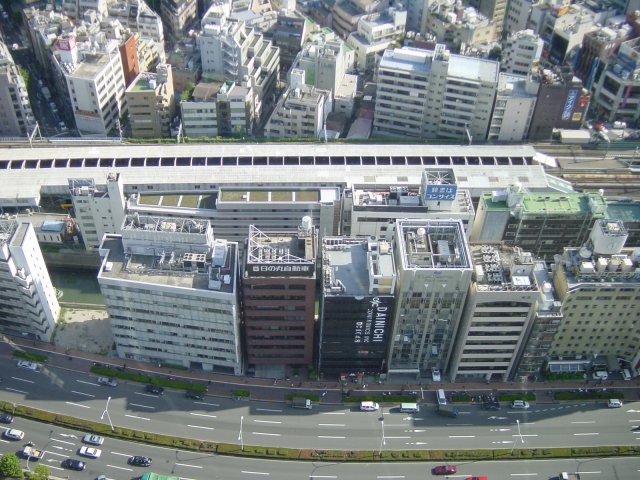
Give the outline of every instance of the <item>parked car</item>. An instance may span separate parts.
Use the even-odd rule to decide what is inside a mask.
[[[369,401],[362,401],[360,405],[360,410],[363,411],[377,411],[379,408],[379,404],[375,402]]]
[[[511,408],[518,409],[527,409],[531,406],[530,405],[527,401],[521,400],[513,400],[511,404]]]
[[[434,382],[440,382],[441,380],[441,375],[439,369],[434,369],[436,368],[432,369],[432,378]]]
[[[129,464],[133,466],[137,466],[148,467],[152,464],[152,459],[148,457],[142,456],[134,456],[129,458],[128,463]]]
[[[97,445],[99,446],[103,444],[105,439],[102,437],[97,435],[87,434],[82,439],[83,442],[89,444],[93,445]]]
[[[20,368],[22,368],[34,371],[38,371],[39,369],[39,364],[30,361],[24,360],[19,360],[16,365]]]
[[[149,384],[145,386],[145,392],[150,393],[156,395],[162,395],[164,392],[164,388],[156,385]]]
[[[609,399],[608,404],[607,404],[609,408],[619,408],[623,406],[623,404],[621,400],[617,399]]]
[[[435,475],[448,475],[457,473],[457,467],[453,465],[439,465],[441,466],[437,466],[432,469],[432,474]]]
[[[82,446],[78,451],[78,455],[94,458],[99,458],[101,455],[101,450],[93,447]]]
[[[204,398],[205,397],[201,394],[190,390],[187,390],[184,397],[196,400],[203,400]]]
[[[12,423],[14,418],[13,415],[6,413],[2,414],[0,414],[0,423],[6,424],[10,424]]]
[[[117,381],[111,378],[107,377],[97,377],[97,382],[102,385],[110,386],[111,387],[115,387],[119,384],[118,383]]]
[[[86,467],[86,463],[82,461],[74,459],[67,459],[62,462],[62,467],[68,469],[79,471],[83,471]]]
[[[15,429],[9,429],[4,432],[4,437],[11,440],[21,440],[23,439],[25,434],[23,431]]]

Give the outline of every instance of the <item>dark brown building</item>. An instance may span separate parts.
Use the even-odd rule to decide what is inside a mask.
[[[123,69],[124,79],[127,88],[140,72],[136,42],[136,38],[135,35],[131,35],[119,48]]]
[[[243,323],[246,355],[249,368],[261,365],[307,365],[313,362],[315,319],[316,282],[316,254],[317,244],[316,233],[309,217],[305,217],[297,232],[263,232],[251,225],[246,247],[242,289],[243,301]]]

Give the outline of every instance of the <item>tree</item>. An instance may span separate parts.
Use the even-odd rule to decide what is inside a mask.
[[[49,468],[45,465],[40,464],[35,468],[34,472],[30,475],[30,480],[46,480],[49,478],[50,472]]]
[[[180,95],[180,101],[183,102],[188,101],[191,97],[193,91],[196,85],[192,82],[187,82],[183,90]]]
[[[5,453],[0,460],[0,476],[14,478],[23,478],[23,473],[17,455],[14,453]]]

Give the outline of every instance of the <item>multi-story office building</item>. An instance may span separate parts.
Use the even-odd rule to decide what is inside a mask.
[[[156,67],[156,73],[142,72],[127,89],[125,93],[129,114],[133,138],[167,138],[171,136],[170,125],[176,113],[176,105],[173,85],[171,65],[161,64]]]
[[[489,129],[488,140],[502,142],[523,142],[527,137],[536,103],[539,84],[527,76],[511,74],[500,72],[494,108]]]
[[[248,365],[253,368],[262,365],[296,366],[312,364],[314,349],[315,323],[317,235],[310,217],[304,217],[297,232],[262,231],[251,225],[245,252],[242,281],[243,305],[243,321]]]
[[[640,247],[640,201],[629,199],[607,199],[607,211],[605,217],[610,220],[623,222],[627,234],[626,247]]]
[[[171,42],[176,42],[182,37],[186,30],[194,25],[198,17],[198,0],[160,0],[160,14],[166,28],[167,39]]]
[[[319,371],[328,379],[340,375],[385,373],[392,323],[396,277],[394,257],[390,242],[371,237],[365,238],[343,237],[324,237],[322,244],[322,282],[323,290],[320,303],[320,319],[318,355]]]
[[[471,242],[504,242],[509,245],[519,246],[531,252],[536,256],[551,261],[555,255],[560,254],[565,246],[585,243],[595,221],[605,216],[607,204],[601,193],[559,193],[555,192],[541,193],[526,193],[521,185],[512,185],[505,190],[485,193],[480,199],[474,224],[470,237]]]
[[[387,11],[365,15],[358,20],[357,30],[349,35],[346,42],[355,52],[356,56],[355,65],[360,72],[367,73],[373,73],[380,55],[405,33],[407,11],[403,8],[389,8]]]
[[[470,246],[475,274],[467,298],[451,362],[448,370],[451,381],[469,382],[482,380],[497,381],[507,381],[513,377],[520,352],[523,348],[535,316],[536,306],[540,293],[534,274],[535,263],[532,255],[517,247],[478,244]]]
[[[32,6],[24,9],[22,13],[24,17],[31,48],[38,66],[45,77],[51,77],[51,49],[61,31],[67,31],[72,25],[71,20],[65,15],[59,12],[39,10]]]
[[[32,132],[35,122],[28,95],[26,83],[14,61],[6,45],[0,40],[0,136],[8,136],[23,137]]]
[[[442,45],[437,45],[433,51],[407,47],[386,50],[378,68],[377,80],[378,84],[373,132],[375,136],[414,137],[424,137],[428,138],[443,137],[466,141],[472,138],[486,140],[498,83],[499,63],[489,60],[452,54]]]
[[[531,7],[535,0],[508,0],[503,30],[508,34],[511,34],[526,29],[528,23]]]
[[[544,43],[540,37],[531,30],[523,30],[512,33],[508,36],[503,43],[502,55],[500,64],[502,72],[520,75],[529,75],[536,64],[538,64],[542,54]]]
[[[88,11],[92,10],[102,16],[106,16],[109,5],[113,0],[61,0],[61,4],[62,12],[67,16],[73,19],[80,19]]]
[[[238,287],[238,253],[237,244],[214,238],[210,223],[204,220],[126,215],[121,235],[106,235],[101,243],[100,252],[103,259],[98,275],[98,280],[111,323],[117,353],[121,358],[238,375],[242,373]]]
[[[135,0],[117,0],[110,5],[108,11],[109,18],[118,20],[124,29],[136,34],[142,43],[147,44],[147,48],[139,50],[153,50],[156,62],[163,63],[166,61],[166,57],[164,47],[164,28],[161,16],[149,7],[145,1]]]
[[[439,1],[436,8],[432,9],[426,19],[423,35],[432,35],[436,37],[439,43],[445,44],[447,48],[455,52],[461,52],[463,48],[475,47],[492,42],[496,40],[496,25],[487,17],[472,7],[464,8],[453,2]]]
[[[51,340],[60,311],[55,289],[52,284],[40,249],[34,228],[31,223],[12,220],[0,220],[0,330],[4,333],[20,337],[25,336],[47,342]]]
[[[501,38],[505,22],[508,0],[469,0],[469,5],[475,7],[493,23],[495,30],[495,35],[497,39]]]
[[[280,10],[277,15],[277,20],[273,30],[273,37],[274,45],[280,49],[280,69],[287,70],[291,67],[294,60],[306,42],[310,33],[318,28],[317,24],[295,10]]]
[[[330,91],[322,90],[306,84],[304,80],[305,73],[302,69],[291,73],[295,79],[293,83],[278,100],[264,130],[266,136],[277,138],[295,138],[304,137],[319,138],[325,126],[327,117],[332,109],[332,97]]]
[[[593,87],[592,106],[598,116],[609,121],[618,120],[633,124],[640,118],[640,63],[638,59],[640,55],[640,39],[636,38],[622,43],[616,55],[608,64]]]
[[[106,40],[101,45],[91,41],[76,42],[76,36],[72,34],[58,39],[58,48],[54,56],[54,64],[59,74],[64,78],[77,129],[82,136],[96,134],[105,135],[116,128],[120,117],[125,111],[125,87],[122,60],[118,50],[118,43],[114,40]]]
[[[389,241],[393,241],[396,219],[447,219],[462,220],[467,236],[473,224],[475,213],[469,191],[458,188],[453,169],[424,169],[420,185],[372,185],[366,186],[356,185],[344,191],[341,232],[345,235],[356,236],[375,236]]]
[[[86,250],[94,250],[98,248],[104,235],[108,233],[119,233],[124,219],[125,209],[125,202],[122,182],[119,173],[109,173],[106,179],[106,184],[98,184],[91,178],[76,179],[70,178],[68,184],[68,189],[73,205],[76,220],[85,245]]]
[[[561,303],[564,316],[549,352],[552,357],[569,357],[582,364],[600,358],[606,365],[608,356],[627,361],[637,370],[640,362],[640,336],[637,330],[640,300],[640,258],[636,249],[623,248],[627,236],[622,222],[600,220],[595,224],[588,241],[581,247],[566,248],[556,267],[553,282]]]
[[[393,330],[388,361],[388,372],[392,379],[394,373],[415,374],[417,378],[429,377],[433,368],[443,369],[450,362],[454,342],[470,285],[473,267],[462,221],[432,220],[398,220],[396,224],[396,235],[394,245],[397,272],[396,295],[396,305]]]
[[[331,26],[336,33],[346,40],[351,32],[356,32],[358,21],[367,14],[379,12],[383,11],[389,7],[389,0],[341,0],[334,3],[331,9]]]

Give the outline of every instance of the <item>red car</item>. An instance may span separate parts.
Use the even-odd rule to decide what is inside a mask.
[[[453,474],[457,473],[457,467],[453,465],[439,465],[441,466],[437,466],[432,469],[432,474],[435,475],[446,475]]]
[[[470,477],[468,477],[464,480],[488,480],[488,477],[484,476],[474,476]]]

